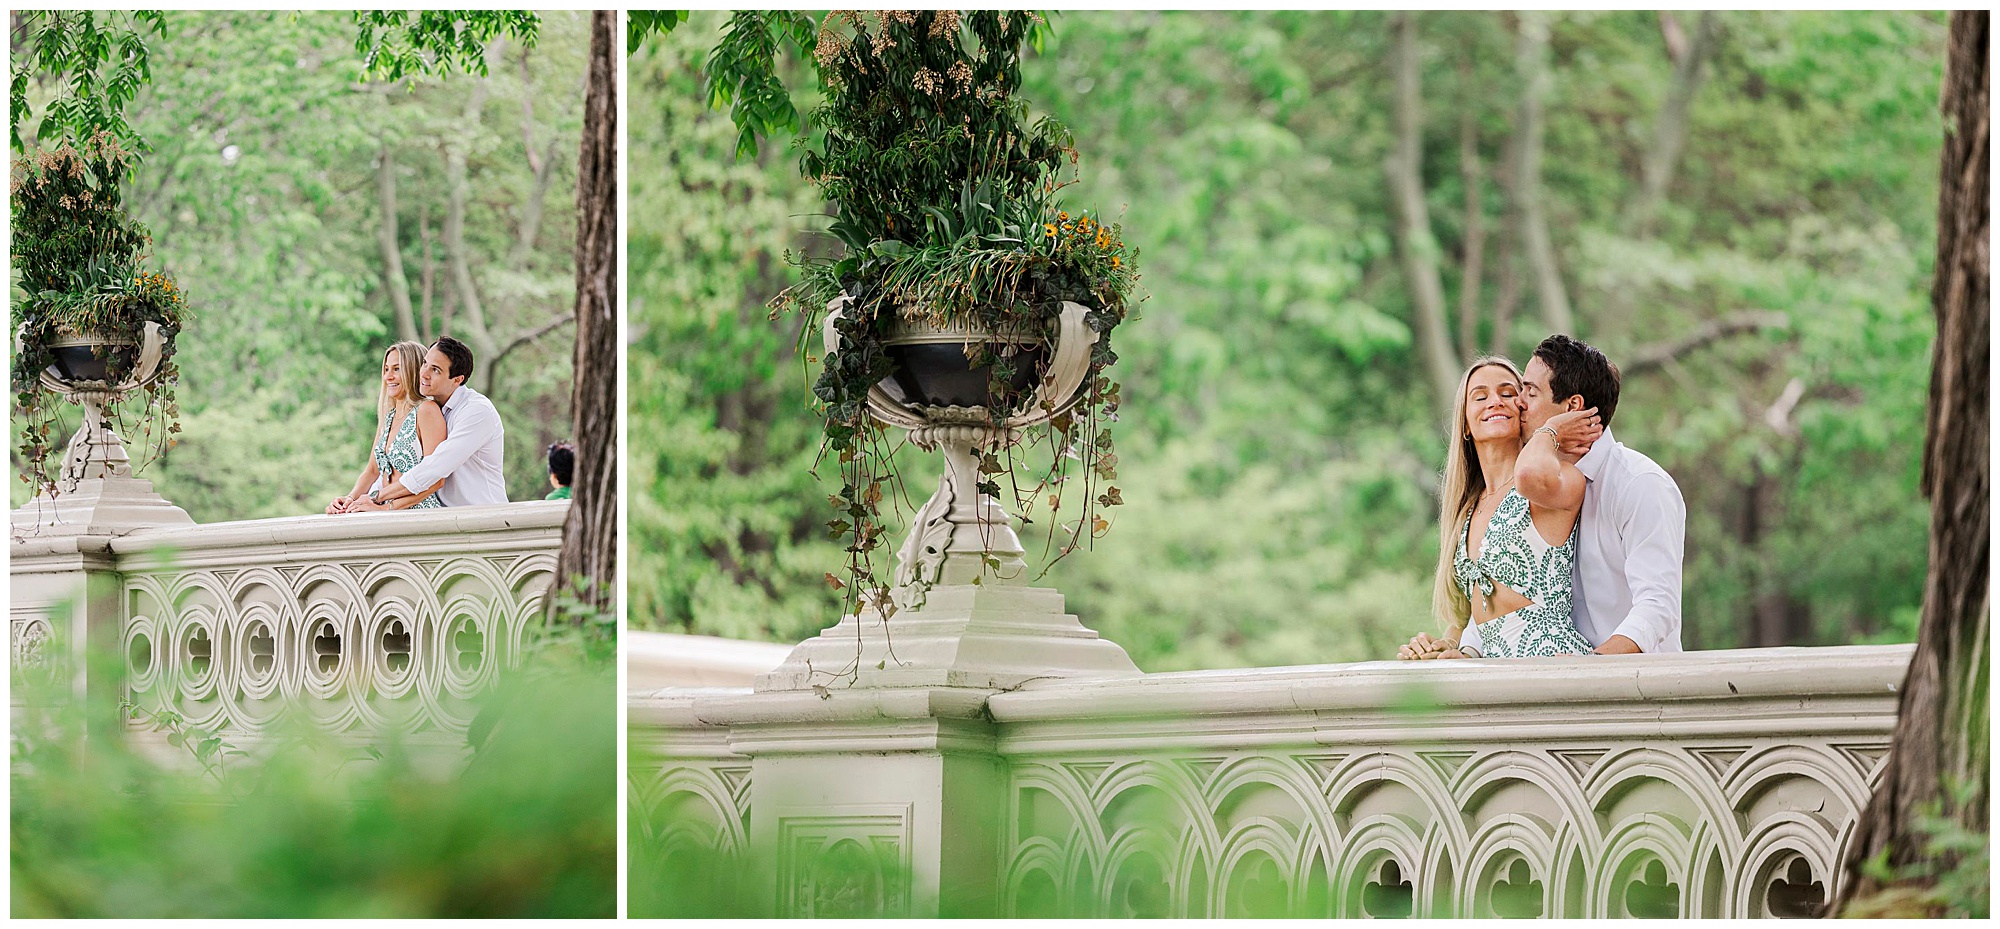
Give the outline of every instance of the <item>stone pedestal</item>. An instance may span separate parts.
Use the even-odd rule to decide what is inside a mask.
[[[702,701],[704,719],[729,726],[729,749],[751,759],[750,845],[760,854],[764,886],[756,895],[779,917],[858,916],[998,916],[996,871],[1005,834],[1005,812],[992,798],[1005,796],[1006,774],[986,708],[988,698],[1039,678],[1136,678],[1140,673],[1125,652],[1065,612],[1059,591],[983,582],[932,587],[921,609],[898,611],[885,621],[873,609],[848,618],[795,648],[780,667],[757,678],[754,693]]]
[[[77,480],[67,490],[53,497],[42,493],[11,513],[11,533],[15,540],[77,536],[117,537],[139,529],[194,525],[189,515],[154,491],[151,481],[123,475],[111,475]]]
[[[1006,691],[1034,678],[1129,677],[1140,673],[1124,650],[1083,625],[1075,615],[1064,612],[1063,594],[1053,589],[981,583],[932,587],[921,609],[899,611],[886,621],[872,608],[850,616],[796,647],[780,667],[755,679],[758,692],[929,686]]]
[[[65,701],[116,700],[122,677],[118,652],[122,625],[121,583],[109,537],[72,535],[16,541],[10,547],[10,631],[11,711],[15,734],[23,736],[33,723],[29,707],[54,708]],[[93,734],[117,726],[117,716],[110,710],[87,717]]]

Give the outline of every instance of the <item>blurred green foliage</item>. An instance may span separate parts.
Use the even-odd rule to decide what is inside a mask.
[[[616,687],[611,664],[559,647],[525,670],[506,675],[482,714],[469,758],[435,745],[405,748],[390,734],[362,743],[319,734],[307,724],[279,725],[256,744],[220,735],[219,764],[205,774],[194,753],[209,739],[190,740],[186,752],[166,755],[135,743],[109,723],[124,715],[103,696],[86,701],[54,698],[62,685],[15,678],[16,710],[12,749],[10,834],[12,915],[19,917],[611,917],[616,913]]]
[[[571,313],[575,171],[588,43],[588,12],[546,12],[533,50],[505,38],[488,74],[364,82],[355,18],[347,12],[169,12],[164,36],[148,36],[150,77],[124,113],[151,153],[128,173],[127,206],[153,232],[152,254],[185,288],[195,323],[179,339],[181,442],[141,475],[200,522],[315,513],[352,486],[371,445],[381,352],[399,337],[378,240],[384,214],[377,184],[377,159],[385,147],[396,155],[397,244],[412,302],[432,293],[429,333],[465,334],[443,247],[450,194],[446,149],[461,144],[466,154],[465,237],[469,266],[491,327],[503,338]],[[540,499],[548,491],[545,445],[569,435],[573,327],[561,326],[497,360],[480,356],[477,367],[493,371],[492,396],[508,429],[505,468],[510,499]],[[538,189],[528,153],[550,165],[537,236],[524,249],[518,233]],[[23,91],[39,117],[61,81],[28,79]],[[158,442],[127,416],[126,439],[135,447]],[[476,123],[465,116],[475,93],[483,98]],[[24,487],[14,484],[12,504],[24,502]]]
[[[1443,432],[1413,338],[1414,306],[1394,250],[1383,163],[1393,150],[1387,17],[1336,11],[1257,13],[1063,13],[1043,54],[1024,59],[1025,97],[1072,128],[1086,168],[1078,199],[1104,205],[1146,259],[1139,319],[1121,330],[1120,510],[1109,535],[1048,573],[1076,611],[1151,670],[1383,658],[1427,620]],[[1656,13],[1603,11],[1552,17],[1542,201],[1580,335],[1630,367],[1615,434],[1674,473],[1689,506],[1684,641],[1689,648],[1911,640],[1926,558],[1926,510],[1917,490],[1932,325],[1927,296],[1934,238],[1943,23],[1938,13],[1721,13],[1674,180],[1646,233],[1623,222],[1675,69]],[[740,162],[728,114],[706,108],[698,72],[727,20],[699,10],[670,34],[648,37],[631,57],[630,270],[631,617],[636,626],[793,642],[834,621],[839,599],[823,580],[844,558],[819,532],[828,486],[812,480],[811,367],[795,354],[793,322],[767,323],[761,304],[793,281],[786,250],[830,251],[829,218],[780,143]],[[1418,16],[1425,117],[1421,173],[1456,329],[1471,199],[1488,235],[1486,269],[1465,341],[1523,359],[1548,330],[1536,313],[1533,278],[1511,247],[1504,168],[1521,91],[1510,14],[1438,13]],[[1784,313],[1787,328],[1727,337],[1649,364],[1632,362],[1710,323],[1747,310]],[[815,105],[810,63],[784,56],[778,66],[801,112]],[[906,485],[921,495],[941,466],[932,455],[902,456]],[[1463,171],[1467,137],[1484,173]]]

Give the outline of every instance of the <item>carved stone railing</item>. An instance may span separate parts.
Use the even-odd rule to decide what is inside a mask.
[[[11,625],[16,666],[68,661],[83,678],[86,642],[122,657],[122,673],[92,686],[115,688],[145,706],[174,709],[192,726],[252,738],[284,712],[303,712],[319,727],[338,733],[367,734],[395,730],[417,741],[459,742],[476,708],[472,699],[491,684],[499,670],[517,663],[523,630],[540,616],[569,504],[536,502],[501,506],[331,517],[313,516],[141,530],[110,539],[66,537],[14,541]],[[116,594],[115,606],[73,610],[79,572]],[[44,653],[50,640],[69,643],[60,659]]]
[[[1807,916],[1833,886],[1840,852],[1885,758],[1910,646],[1851,646],[1580,659],[1393,663],[1158,674],[1123,679],[1035,681],[1009,692],[919,689],[790,694],[668,690],[631,696],[633,806],[651,855],[687,862],[769,856],[757,870],[772,875],[756,896],[773,915],[803,916],[837,907],[894,915],[955,911],[1005,916]],[[939,810],[892,799],[940,795]]]

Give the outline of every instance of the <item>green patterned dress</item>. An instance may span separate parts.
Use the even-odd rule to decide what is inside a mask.
[[[1578,536],[1575,524],[1562,546],[1550,546],[1533,526],[1529,502],[1515,490],[1506,495],[1490,520],[1478,560],[1468,557],[1470,516],[1462,529],[1454,562],[1454,576],[1469,598],[1493,594],[1499,582],[1527,597],[1529,605],[1477,625],[1486,657],[1544,657],[1562,654],[1590,654],[1594,649],[1576,628],[1572,615],[1573,575]]]
[[[381,436],[375,445],[374,454],[381,482],[385,487],[423,460],[425,456],[416,426],[416,408],[413,407],[398,424],[395,411],[391,410]],[[409,508],[438,508],[444,506],[437,495],[433,494]]]

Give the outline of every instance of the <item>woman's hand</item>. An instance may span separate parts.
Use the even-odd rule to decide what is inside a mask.
[[[350,503],[349,508],[345,511],[350,513],[357,512],[382,511],[394,509],[392,505],[385,503],[376,503],[366,497],[360,497]]]
[[[1543,426],[1554,430],[1556,443],[1560,454],[1569,459],[1573,460],[1587,453],[1596,440],[1602,436],[1604,429],[1595,407],[1558,414],[1550,417]]]
[[[348,512],[353,503],[353,498],[349,496],[341,496],[335,498],[327,507],[325,511],[326,515],[336,515]]]

